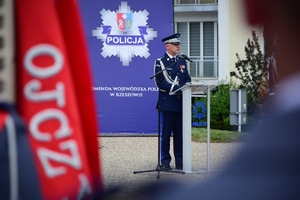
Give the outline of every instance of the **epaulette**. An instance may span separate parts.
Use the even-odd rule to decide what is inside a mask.
[[[160,64],[161,59],[162,60],[165,59],[165,55],[164,55],[160,57],[156,60],[156,62],[160,62],[157,64],[155,64],[155,67],[161,67]]]
[[[159,60],[161,60],[166,59],[165,55],[164,55],[160,57]]]

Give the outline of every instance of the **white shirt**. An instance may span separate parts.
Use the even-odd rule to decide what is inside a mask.
[[[166,52],[168,56],[172,59],[172,58],[176,58],[174,59],[176,60],[177,53],[175,56],[171,56],[168,52]]]

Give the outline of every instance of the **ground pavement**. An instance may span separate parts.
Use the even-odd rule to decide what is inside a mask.
[[[165,181],[179,181],[192,186],[199,182],[204,181],[214,176],[223,169],[226,165],[234,156],[237,151],[242,147],[242,143],[212,143],[209,145],[210,153],[209,165],[207,159],[207,143],[202,143],[192,142],[192,173],[187,173],[183,174],[177,173],[162,172],[158,173],[157,171],[133,174],[134,171],[155,170],[158,164],[158,142],[157,137],[150,137],[146,136],[138,137],[123,137],[107,136],[105,137],[99,137],[99,145],[102,169],[102,175],[105,191],[109,191],[112,189],[118,189],[117,192],[114,192],[106,197],[105,200],[128,200],[143,199],[144,193],[140,191],[143,187],[153,183],[161,183]],[[170,164],[174,169],[175,164],[173,159]],[[173,150],[171,147],[171,153]]]

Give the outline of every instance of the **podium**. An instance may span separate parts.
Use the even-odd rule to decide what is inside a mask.
[[[191,116],[192,116],[191,109],[191,97],[196,95],[191,95],[191,85],[189,84],[185,84],[185,85],[173,92],[168,93],[172,95],[181,90],[183,95],[182,100],[182,104],[183,108],[182,112],[183,122],[183,171],[186,173],[198,173],[207,172],[211,171],[210,166],[210,87],[206,86],[207,92],[206,90],[207,96],[207,168],[206,170],[202,170],[200,169],[194,172],[192,170],[192,145],[191,134],[192,136],[191,129],[192,125]]]
[[[191,173],[192,171],[192,165],[191,160],[192,162],[192,157],[191,152],[192,154],[191,143],[191,94],[191,86],[190,84],[186,84],[174,92],[170,92],[170,96],[176,93],[177,91],[181,90],[183,95],[182,100],[183,112],[182,110],[183,126],[183,171],[186,173]]]
[[[191,119],[191,87],[189,86],[182,89],[183,99],[182,98],[183,108],[182,116],[183,118],[183,171],[185,171],[185,173],[191,173],[192,171],[192,166],[191,162],[192,158],[191,151],[192,153],[191,144],[191,134],[192,136],[191,129],[191,124],[192,126]]]

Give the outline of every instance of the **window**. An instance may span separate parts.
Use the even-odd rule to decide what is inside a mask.
[[[177,31],[181,34],[180,38],[182,43],[180,46],[181,48],[181,52],[189,56],[194,62],[188,63],[189,73],[193,79],[210,78],[218,78],[218,41],[217,32],[218,34],[217,26],[217,22],[177,22],[176,25]]]

